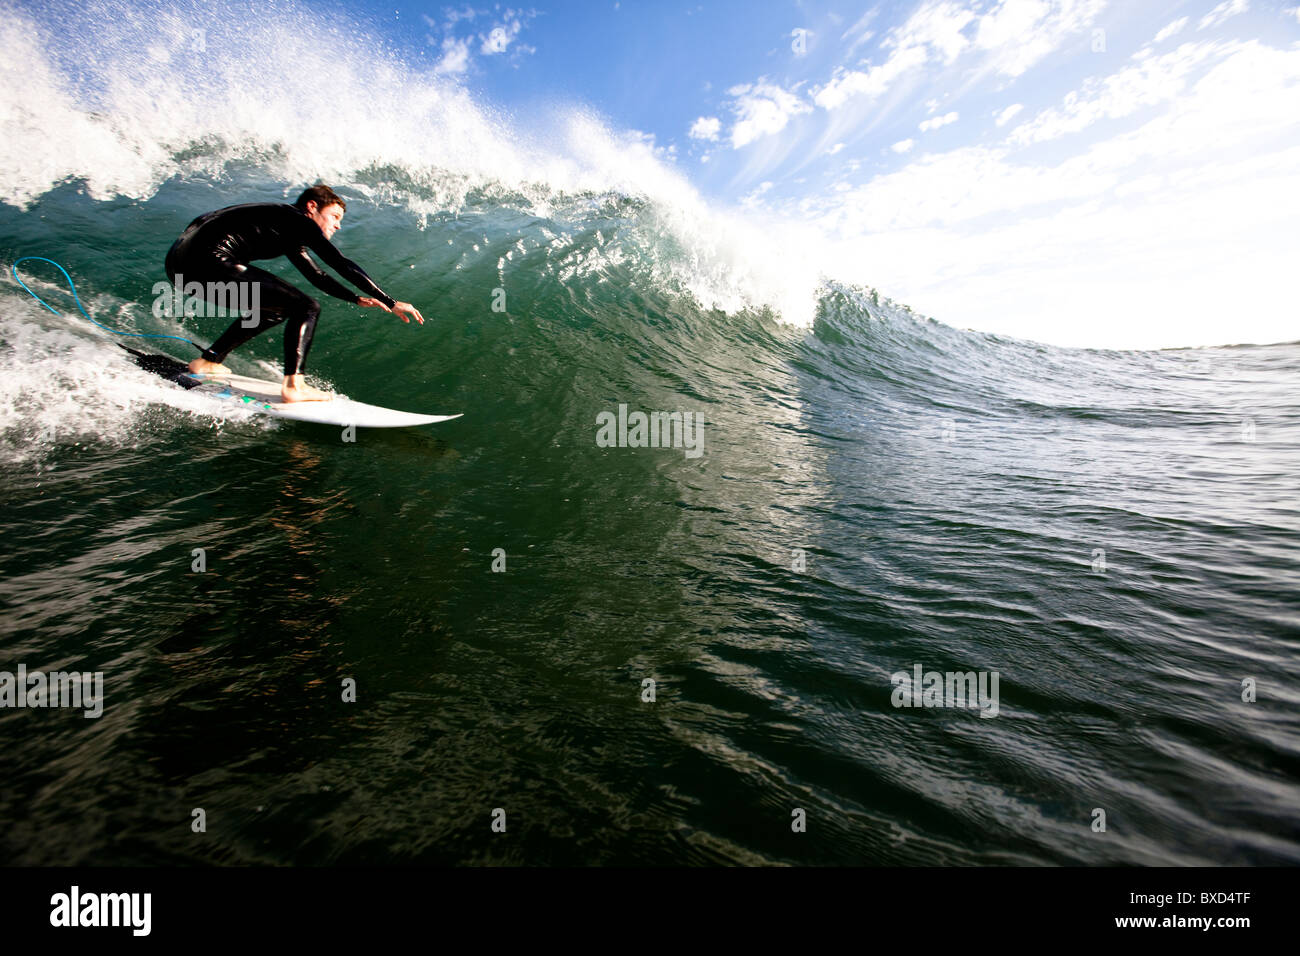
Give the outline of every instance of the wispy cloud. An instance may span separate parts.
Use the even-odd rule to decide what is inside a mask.
[[[879,7],[873,7],[865,13],[850,27],[842,34],[841,41],[853,39],[846,52],[846,56],[850,56],[860,47],[872,38],[876,33],[867,27],[879,12]]]
[[[814,94],[816,104],[828,110],[839,108],[852,98],[859,96],[877,97],[882,95],[903,75],[924,66],[929,61],[951,62],[970,42],[961,31],[976,17],[973,12],[957,4],[943,0],[924,4],[902,25],[888,32],[881,42],[882,49],[891,50],[884,62],[863,70],[838,67],[831,79]]]
[[[919,128],[922,132],[926,132],[935,129],[948,125],[958,120],[959,116],[957,112],[953,111],[942,116],[936,117],[923,121],[919,124]]]
[[[467,5],[462,7],[443,8],[440,18],[424,14],[423,20],[433,32],[426,36],[426,43],[443,51],[434,71],[447,74],[462,74],[468,72],[476,56],[485,57],[508,55],[512,58],[536,52],[536,48],[517,41],[529,21],[538,15],[538,11],[508,8],[478,9]]]
[[[1058,48],[1069,37],[1089,26],[1106,6],[1108,0],[999,0],[985,13],[953,0],[927,0],[901,25],[887,32],[879,47],[888,53],[884,61],[863,69],[840,66],[833,71],[832,77],[813,94],[814,103],[828,110],[837,109],[856,97],[881,97],[900,79],[925,67],[947,68],[961,58],[973,55],[982,59],[979,68],[1010,77],[1018,77]]]
[[[1004,126],[1023,110],[1023,104],[1015,103],[996,113],[995,118],[996,126],[1000,127]]]
[[[986,55],[988,67],[1006,76],[1018,77],[1060,47],[1065,40],[1090,26],[1107,5],[1107,0],[1002,0],[997,6],[979,18],[974,40],[975,47]]]
[[[1181,17],[1160,30],[1156,35],[1153,42],[1158,44],[1182,31],[1189,21],[1189,17]]]
[[[755,189],[749,194],[741,198],[741,205],[747,208],[755,208],[759,206],[761,197],[772,189],[774,184],[770,181],[764,181]]]
[[[1154,167],[1185,164],[1204,154],[1205,143],[1228,144],[1275,135],[1285,129],[1300,130],[1300,51],[1283,51],[1252,43],[1187,44],[1186,62],[1215,63],[1180,97],[1177,109],[1163,112],[1136,129],[1084,145],[1078,152],[1050,165],[1016,160],[1015,147],[1040,140],[1039,130],[1054,130],[1060,125],[1099,115],[1092,106],[1109,102],[1107,92],[1125,84],[1087,82],[1082,90],[1066,99],[1080,107],[1076,112],[1048,110],[1048,122],[1034,121],[1014,131],[1005,145],[976,145],[928,155],[895,172],[879,176],[853,191],[853,199],[872,209],[872,220],[884,228],[901,229],[937,224],[949,225],[977,218],[991,212],[1005,212],[1051,202],[1104,195],[1143,161]],[[1145,98],[1142,94],[1132,99],[1114,101],[1134,104]],[[1171,92],[1162,89],[1161,98],[1168,99]]]
[[[1202,30],[1214,27],[1234,16],[1249,11],[1248,0],[1224,0],[1203,17],[1198,24],[1197,30]]]
[[[1061,106],[1044,110],[1029,121],[1015,128],[1007,139],[1011,144],[1022,145],[1050,140],[1071,133],[1076,133],[1103,119],[1114,119],[1131,115],[1142,108],[1172,101],[1187,89],[1190,76],[1209,60],[1225,56],[1234,49],[1230,44],[1210,42],[1193,43],[1189,42],[1162,56],[1150,56],[1109,76],[1087,80],[1081,89],[1068,94]]]
[[[803,113],[811,112],[812,108],[799,95],[768,82],[763,77],[756,84],[743,84],[732,87],[727,91],[732,98],[732,108],[737,118],[730,135],[733,148],[740,148],[763,136],[779,132],[786,127],[791,117]]]
[[[925,64],[928,58],[923,48],[912,47],[894,54],[883,63],[863,71],[837,68],[832,79],[814,93],[813,100],[819,106],[828,110],[838,109],[852,98],[857,96],[878,97],[885,93],[902,75]]]

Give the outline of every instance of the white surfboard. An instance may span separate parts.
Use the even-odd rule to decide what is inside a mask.
[[[186,366],[167,356],[147,354],[122,346],[134,355],[137,364],[168,379],[189,390],[238,403],[255,411],[285,419],[343,426],[378,428],[405,427],[443,422],[462,417],[463,413],[447,415],[428,415],[400,411],[354,401],[341,395],[327,401],[284,402],[281,396],[281,383],[257,379],[235,374],[206,374],[189,372]]]

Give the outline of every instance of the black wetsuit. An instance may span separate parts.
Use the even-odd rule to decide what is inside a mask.
[[[235,348],[274,325],[287,320],[284,344],[285,376],[302,373],[321,308],[319,302],[270,273],[247,264],[251,261],[286,256],[313,285],[333,296],[356,304],[361,298],[321,269],[308,254],[309,249],[354,285],[391,308],[395,301],[381,290],[362,269],[336,249],[313,220],[289,204],[255,203],[226,207],[194,219],[170,249],[165,260],[165,270],[172,283],[202,282],[208,302],[219,301],[211,293],[210,283],[256,283],[260,308],[244,312],[211,347],[202,353],[204,359],[219,363]]]

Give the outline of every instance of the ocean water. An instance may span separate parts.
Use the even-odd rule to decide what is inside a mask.
[[[433,77],[378,68],[363,30],[346,38],[328,82],[303,84],[267,65],[270,48],[306,59],[331,26],[291,5],[240,36],[242,52],[191,70],[192,19],[108,17],[104,6],[57,5],[0,17],[0,462],[0,672],[102,672],[103,714],[88,720],[82,709],[0,707],[0,862],[14,864],[340,864],[1187,865],[1300,863],[1300,396],[1300,343],[1138,352],[1066,349],[957,329],[818,268],[817,246],[710,207],[653,149],[579,113],[554,118],[547,138]],[[62,314],[47,312],[7,275],[15,258],[44,255],[65,265],[95,319],[120,329],[213,341],[224,319],[157,319],[151,311],[166,249],[193,216],[229,203],[286,200],[320,177],[350,198],[337,246],[428,319],[423,327],[327,298],[308,368],[318,381],[364,402],[465,417],[421,430],[358,431],[282,422],[181,390],[129,364],[111,336],[80,319],[55,269],[25,262],[24,280]],[[607,446],[599,423],[621,411],[698,415],[694,447]],[[916,670],[981,676],[979,706],[898,706]],[[274,378],[282,343],[272,331],[230,356],[235,371]],[[123,340],[189,360],[195,351],[177,340]],[[331,109],[343,132],[311,122]]]

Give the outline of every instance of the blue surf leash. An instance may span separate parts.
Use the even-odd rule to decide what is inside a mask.
[[[61,314],[27,286],[18,273],[18,264],[27,261],[40,261],[48,263],[56,267],[66,280],[78,310],[89,322],[115,335],[134,337],[170,338],[184,341],[203,352],[205,347],[184,337],[157,333],[129,333],[113,329],[94,320],[84,308],[76,291],[74,283],[67,271],[58,263],[48,258],[36,256],[25,256],[15,260],[11,268],[12,274],[17,283],[43,306],[56,315]]]

